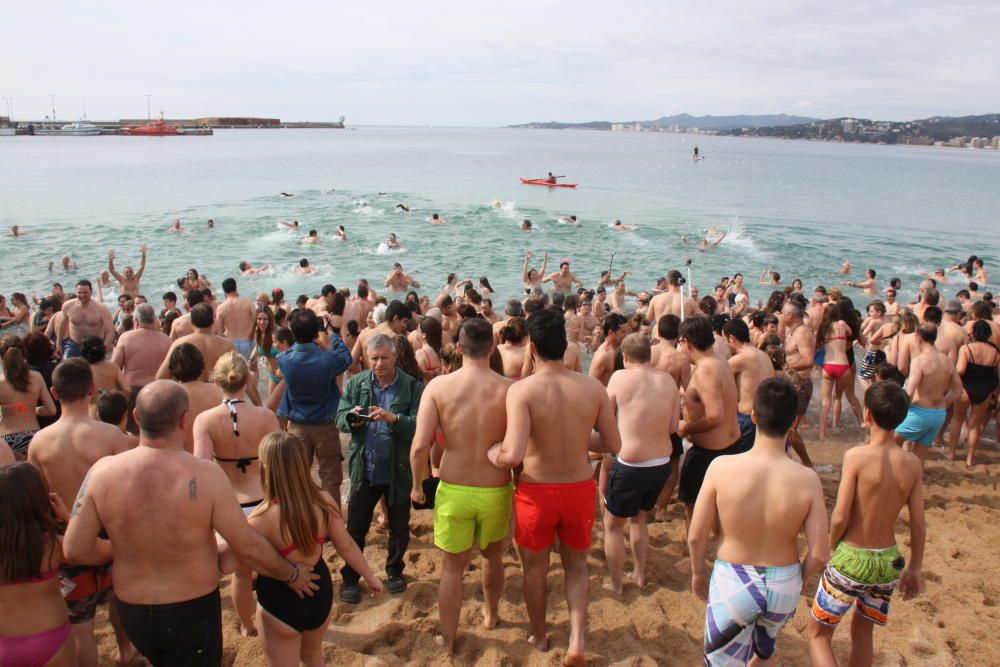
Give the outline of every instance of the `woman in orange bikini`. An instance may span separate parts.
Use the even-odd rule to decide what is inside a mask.
[[[42,377],[37,371],[30,370],[27,365],[23,343],[20,339],[13,336],[5,336],[0,342],[0,359],[4,367],[0,371],[0,439],[13,450],[19,460],[25,460],[28,447],[34,435],[39,429],[38,416],[55,416],[55,405]]]

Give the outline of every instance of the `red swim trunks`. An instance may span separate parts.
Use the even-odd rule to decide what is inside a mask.
[[[543,551],[552,545],[555,534],[559,535],[561,542],[578,551],[588,550],[592,543],[592,529],[595,519],[597,486],[592,478],[580,482],[564,484],[541,484],[522,482],[518,484],[514,496],[515,524],[515,539],[518,544],[533,551]]]

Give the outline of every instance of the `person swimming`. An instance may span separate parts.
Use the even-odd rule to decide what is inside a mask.
[[[395,205],[395,209],[401,211],[408,213],[410,212],[410,208],[407,204],[399,203]]]

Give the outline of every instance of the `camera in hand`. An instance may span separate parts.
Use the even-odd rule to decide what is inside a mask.
[[[347,412],[346,419],[349,425],[356,425],[366,421],[372,421],[372,418],[370,414],[364,414],[353,412]]]

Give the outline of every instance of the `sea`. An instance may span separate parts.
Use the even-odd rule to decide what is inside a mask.
[[[192,266],[218,287],[225,277],[236,277],[243,296],[282,287],[291,301],[299,294],[316,295],[324,284],[353,287],[360,276],[379,288],[395,261],[422,284],[419,291],[435,297],[452,271],[461,279],[487,277],[496,292],[495,305],[521,294],[521,265],[528,251],[536,268],[547,251],[553,272],[564,258],[584,284],[592,287],[602,270],[631,271],[629,290],[650,289],[657,278],[690,260],[691,282],[708,295],[721,276],[744,272],[753,301],[766,299],[771,288],[755,284],[763,268],[779,271],[785,284],[801,277],[808,293],[814,285],[841,283],[836,268],[850,260],[858,280],[870,266],[883,286],[893,276],[903,280],[902,298],[914,295],[921,272],[952,265],[975,253],[986,260],[986,270],[1000,280],[1000,195],[1000,152],[726,137],[688,134],[415,127],[359,127],[346,129],[217,130],[214,136],[140,137],[0,137],[0,229],[19,224],[26,237],[0,239],[0,293],[46,294],[54,281],[71,288],[78,278],[95,278],[114,249],[117,269],[138,265],[140,244],[151,248],[141,290],[153,304]],[[683,245],[682,234],[697,240],[711,227],[728,232],[725,241],[708,253]],[[519,177],[541,177],[551,171],[577,188],[549,188],[520,184]],[[269,273],[241,279],[237,263],[275,264]],[[319,274],[300,277],[293,268],[306,257]],[[59,257],[69,255],[80,267],[69,273],[59,269]],[[321,242],[311,246],[300,241],[310,229],[318,230]],[[299,220],[300,232],[279,229],[278,220]],[[619,233],[610,227],[616,218],[638,229]],[[383,242],[395,232],[403,248],[390,251]],[[187,231],[179,234],[166,231],[177,217]],[[577,215],[579,226],[561,224],[560,216]],[[448,222],[437,227],[426,222],[434,212]],[[336,226],[346,227],[348,241],[336,240]],[[522,219],[532,220],[532,232],[519,231]],[[864,302],[861,293],[847,288],[846,294]],[[695,145],[704,159],[692,160]]]

